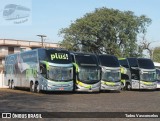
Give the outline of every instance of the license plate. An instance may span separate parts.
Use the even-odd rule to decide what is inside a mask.
[[[64,90],[64,88],[59,88],[59,90]]]

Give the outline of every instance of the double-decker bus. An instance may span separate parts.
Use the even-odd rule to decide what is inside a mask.
[[[126,82],[126,87],[128,90],[133,89],[155,89],[157,88],[156,75],[156,71],[153,63],[151,59],[143,58],[127,58],[129,65],[131,75],[130,76],[129,81]]]
[[[74,75],[75,87],[75,91],[81,91],[92,92],[96,92],[100,91],[100,71],[101,71],[99,66],[97,58],[95,54],[78,53],[72,53],[72,61],[74,65]]]
[[[31,9],[30,11],[30,9],[24,6],[17,5],[13,4],[7,4],[4,8],[3,12],[3,16],[6,20],[10,20],[24,18],[29,16],[30,14]]]
[[[121,80],[120,65],[118,60],[117,57],[116,57],[112,55],[98,55],[99,63],[101,67],[102,71],[101,78],[101,90],[120,90],[121,88]]]
[[[65,50],[53,49],[46,49],[40,48],[34,50],[26,51],[19,53],[6,56],[5,61],[5,82],[9,87],[10,88],[14,89],[16,87],[30,88],[31,93],[32,92],[40,92],[41,90],[48,91],[73,91],[73,65],[71,60],[71,56],[69,52]]]
[[[154,65],[156,69],[156,75],[157,85],[157,89],[160,90],[160,63],[156,62],[154,62]]]
[[[156,68],[156,75],[157,85],[157,89],[160,90],[160,69]]]

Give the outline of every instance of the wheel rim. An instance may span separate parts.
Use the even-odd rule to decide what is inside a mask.
[[[30,88],[32,88],[32,92],[34,92],[34,85],[32,83],[32,87]]]
[[[40,88],[39,84],[36,84],[36,90],[35,90],[38,94],[40,92]]]
[[[33,92],[34,92],[34,86],[32,82],[30,85],[30,91]]]
[[[11,85],[11,89],[14,89],[14,82],[12,80]]]
[[[9,80],[9,87],[11,90],[11,82]]]
[[[128,91],[129,90],[131,90],[131,85],[129,83],[127,86]]]

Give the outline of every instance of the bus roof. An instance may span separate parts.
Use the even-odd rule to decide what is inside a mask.
[[[120,67],[119,61],[118,60],[116,56],[112,55],[104,54],[100,54],[102,55],[98,55],[98,58],[100,65],[108,67]]]
[[[99,65],[98,62],[96,55],[92,53],[81,53],[77,52],[79,53],[75,52],[76,53],[70,53],[75,56],[75,60],[74,61],[80,66],[98,66]]]
[[[79,55],[96,55],[94,53],[90,53],[78,52],[73,52],[70,54]]]

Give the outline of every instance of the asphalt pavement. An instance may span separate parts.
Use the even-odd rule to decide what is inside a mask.
[[[130,117],[122,118],[120,117],[124,115],[127,116],[133,116],[129,113],[135,114],[148,112],[149,114],[153,113],[160,113],[160,91],[153,91],[155,90],[149,91],[145,90],[139,91],[140,90],[128,91],[121,91],[120,93],[115,91],[108,92],[92,93],[83,93],[61,92],[39,93],[41,94],[36,93],[32,93],[27,90],[18,90],[4,89],[0,89],[0,111],[1,113],[6,112],[20,112],[18,113],[28,112],[33,113],[38,112],[50,114],[49,118],[35,119],[32,120],[52,120],[50,119],[57,121],[57,120],[62,121],[60,120],[69,121],[82,121],[80,120],[89,121],[99,121],[103,120],[118,121],[125,121],[123,120],[130,121],[139,121],[146,120],[150,121],[155,120],[159,121],[159,118],[131,118]],[[62,112],[61,114],[63,115],[68,112],[70,113],[65,115],[67,118],[63,118],[52,117],[52,113],[56,112]],[[116,117],[108,118],[104,118],[102,113],[100,112],[102,112],[107,115],[112,115]],[[79,113],[83,113],[86,112],[82,117]],[[89,116],[92,118],[86,118],[84,115]],[[77,117],[77,115],[80,115],[80,117]],[[24,120],[28,120],[26,119],[21,119]],[[74,113],[74,112],[78,112],[78,113]],[[70,117],[70,115],[72,116],[74,117]]]

